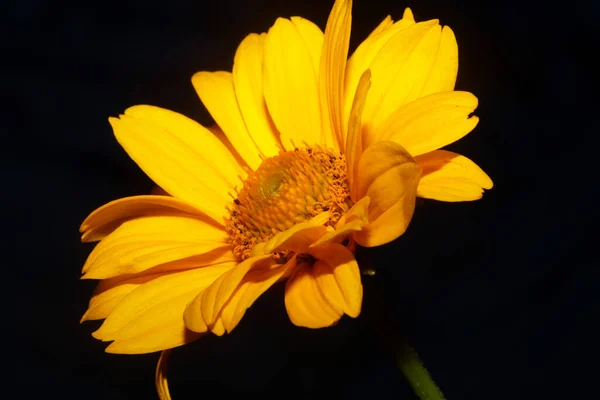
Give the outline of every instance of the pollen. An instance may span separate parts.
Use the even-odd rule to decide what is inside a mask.
[[[248,176],[233,203],[229,208],[230,215],[225,228],[230,236],[234,254],[240,261],[249,257],[253,246],[268,240],[276,234],[282,232],[323,212],[330,211],[331,215],[326,225],[333,226],[349,209],[352,205],[349,193],[345,156],[319,147],[310,147],[289,151],[282,151],[276,156],[264,159],[258,169]]]

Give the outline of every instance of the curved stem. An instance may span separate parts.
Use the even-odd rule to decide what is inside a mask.
[[[402,372],[415,392],[421,400],[443,400],[445,399],[441,391],[435,383],[427,370],[422,363],[416,351],[408,343],[404,338],[395,352],[396,361],[399,368]]]

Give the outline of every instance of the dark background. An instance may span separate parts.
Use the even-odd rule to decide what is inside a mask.
[[[351,50],[388,14],[399,20],[405,6],[411,6],[418,20],[437,18],[452,27],[459,42],[460,62],[457,89],[471,91],[480,99],[478,128],[450,149],[472,158],[494,179],[495,187],[478,202],[453,204],[422,200],[408,232],[398,241],[367,253],[377,269],[376,277],[365,277],[364,312],[357,321],[346,317],[334,328],[313,331],[293,327],[285,314],[282,286],[275,287],[252,307],[233,334],[223,337],[208,337],[173,352],[169,383],[175,400],[234,395],[294,398],[339,398],[416,399],[372,325],[379,316],[388,314],[401,335],[406,334],[448,399],[556,399],[594,398],[597,370],[598,268],[590,255],[597,247],[595,155],[593,143],[598,132],[598,100],[593,97],[597,68],[599,2],[569,2],[558,7],[546,2],[355,0]],[[112,199],[148,192],[153,186],[115,141],[106,119],[135,104],[151,104],[175,110],[206,124],[212,123],[189,82],[197,70],[231,70],[235,48],[247,33],[266,31],[278,16],[302,15],[324,28],[332,1],[188,1],[184,0],[101,2],[23,0],[3,3],[2,97],[6,99],[2,131],[3,226],[6,230],[3,292],[8,295],[4,365],[10,372],[4,386],[16,388],[19,398],[154,399],[153,375],[157,354],[134,356],[104,354],[105,345],[89,336],[99,323],[78,324],[95,283],[77,279],[91,246],[79,244],[78,225],[89,212]]]

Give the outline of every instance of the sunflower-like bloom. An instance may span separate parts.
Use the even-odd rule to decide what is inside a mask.
[[[165,193],[158,195],[143,195],[116,200],[94,211],[82,224],[83,241],[100,241],[84,264],[83,278],[101,280],[82,320],[106,319],[94,337],[111,342],[106,351],[116,353],[148,353],[180,346],[210,332],[219,335],[232,331],[255,300],[276,282],[286,280],[285,305],[292,324],[312,328],[332,326],[345,314],[354,318],[360,314],[363,293],[359,268],[353,254],[356,244],[372,248],[400,237],[411,220],[417,196],[445,201],[479,200],[484,189],[492,188],[492,181],[476,164],[461,155],[438,149],[463,137],[475,127],[479,119],[471,115],[478,103],[472,93],[453,91],[458,67],[457,45],[452,31],[435,20],[416,23],[409,8],[397,23],[388,16],[348,58],[351,17],[351,0],[336,0],[324,32],[303,17],[279,18],[267,33],[249,35],[238,45],[232,72],[199,72],[191,78],[194,88],[219,127],[211,130],[178,113],[148,105],[130,107],[118,118],[109,118],[117,140],[140,167]]]

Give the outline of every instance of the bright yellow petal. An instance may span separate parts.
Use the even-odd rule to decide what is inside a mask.
[[[303,253],[307,251],[310,245],[314,243],[318,238],[324,234],[327,230],[324,224],[329,220],[331,212],[323,212],[307,221],[295,225],[291,228],[277,234],[267,242],[255,246],[252,250],[252,255],[260,255],[269,254],[281,250],[290,250],[299,253]]]
[[[458,70],[458,47],[455,36],[450,27],[444,26],[442,30],[441,37],[437,54],[431,66],[431,70],[421,93],[421,96],[443,91],[452,91],[455,86]]]
[[[419,99],[400,108],[395,112],[383,123],[377,129],[374,133],[374,137],[380,140],[389,140],[400,144],[413,156],[424,154],[455,142],[473,130],[479,120],[476,116],[469,117],[478,105],[478,99],[470,93],[457,91],[458,92],[440,92]]]
[[[298,326],[310,328],[321,328],[330,326],[334,324],[338,321],[342,314],[333,308],[322,294],[311,271],[312,267],[307,263],[303,263],[298,266],[293,277],[288,280],[285,289],[285,304],[288,315],[292,323]]]
[[[210,252],[217,249],[228,247],[229,237],[223,228],[219,228],[200,219],[181,216],[152,216],[137,218],[124,223],[96,246],[88,258],[82,270],[85,279],[104,279],[116,276],[138,273],[158,265]]]
[[[418,23],[400,31],[390,38],[380,50],[370,65],[372,76],[372,85],[363,114],[364,125],[366,129],[365,137],[366,147],[373,142],[372,133],[377,130],[378,126],[400,107],[420,97],[430,74],[436,57],[441,39],[441,28],[436,19],[428,22]]]
[[[293,149],[294,145],[299,146],[304,142],[310,145],[321,143],[321,126],[317,80],[317,76],[311,56],[311,48],[305,41],[306,36],[302,35],[295,24],[287,19],[279,18],[269,30],[265,43],[263,79],[264,94],[269,111],[277,128],[281,134],[280,138],[284,147],[288,150]]]
[[[261,162],[260,152],[258,148],[255,144],[247,129],[239,107],[234,88],[234,83],[232,74],[224,71],[212,72],[201,71],[193,75],[192,79],[192,83],[196,91],[202,102],[211,115],[240,155],[244,159],[251,169],[256,170]]]
[[[361,133],[362,112],[364,108],[367,94],[371,84],[370,79],[371,77],[370,70],[366,70],[361,78],[355,94],[349,121],[348,125],[345,154],[346,153],[347,173],[350,189],[351,197],[353,201],[357,201],[357,186],[354,184],[356,171],[358,162],[363,151]]]
[[[377,35],[381,33],[390,27],[394,24],[394,22],[390,15],[387,15],[382,21],[368,36],[367,39],[372,39]]]
[[[186,306],[196,295],[220,276],[233,268],[235,264],[231,263],[179,272],[161,276],[139,287],[130,293],[121,301],[104,322],[100,329],[93,333],[94,337],[104,341],[116,341],[107,348],[106,352],[123,353],[147,353],[175,347],[196,339],[200,336],[192,333],[185,329],[182,316]]]
[[[99,282],[90,300],[88,308],[80,322],[91,320],[103,319],[107,317],[124,297],[140,286],[162,275],[160,274],[148,274],[148,275],[129,277],[119,277],[103,280]]]
[[[320,62],[324,38],[324,34],[318,26],[312,22],[302,17],[295,16],[290,18],[295,27],[302,38],[307,48],[315,75],[317,78],[320,68]]]
[[[81,225],[80,230],[83,242],[90,242],[100,240],[110,233],[126,220],[134,217],[154,215],[165,215],[186,213],[192,215],[196,218],[205,220],[209,224],[216,224],[212,219],[203,217],[203,213],[194,206],[176,198],[167,196],[143,195],[123,198],[112,201],[100,207],[94,211],[85,219]]]
[[[443,150],[439,150],[417,157],[416,159],[418,164],[423,170],[423,175],[419,183],[417,191],[417,195],[421,197],[450,202],[476,200],[481,198],[484,190],[493,188],[493,182],[486,173],[471,160],[458,154]]]
[[[344,77],[349,44],[351,25],[351,16],[352,0],[336,0],[328,19],[325,31],[320,68],[319,83],[322,123],[322,143],[337,150],[344,150],[344,142],[347,127],[343,116]],[[333,143],[330,142],[333,137]]]
[[[414,19],[410,18],[404,18],[390,25],[391,19],[388,17],[369,35],[367,39],[360,44],[349,59],[346,66],[344,93],[344,111],[345,121],[349,120],[350,113],[354,98],[361,76],[366,70],[370,68],[371,64],[384,45],[396,34],[414,24]]]
[[[221,224],[226,214],[225,206],[231,201],[228,195],[240,181],[237,176],[245,177],[245,174],[233,157],[216,137],[209,131],[195,122],[179,114],[150,106],[137,106],[128,109],[120,118],[109,118],[117,139],[133,160],[161,187],[172,195],[181,199],[201,210]]]
[[[270,255],[255,257],[249,258],[238,264],[230,271],[223,274],[204,290],[199,293],[187,306],[185,310],[184,317],[185,324],[187,328],[193,331],[200,332],[206,331],[218,318],[221,310],[245,276],[251,269],[255,267],[259,268],[272,261]]]
[[[421,172],[413,158],[399,145],[393,142],[379,142],[366,149],[361,158],[358,169],[359,198],[365,195],[370,197],[368,223],[361,231],[354,234],[355,240],[361,245],[367,247],[382,245],[400,236],[406,229],[413,215],[416,197],[416,192]]]
[[[355,319],[360,314],[362,303],[363,289],[361,281],[360,270],[352,252],[342,245],[333,243],[321,245],[311,248],[310,254],[318,260],[322,260],[324,263],[318,263],[313,271],[313,275],[322,294],[334,308],[341,306],[342,311]]]
[[[266,158],[278,155],[280,148],[279,135],[272,121],[267,109],[263,93],[263,51],[266,34],[250,34],[239,45],[235,55],[233,69],[233,79],[236,97],[244,121],[247,128],[247,132],[262,155]],[[230,133],[234,135],[247,133],[241,131]]]
[[[166,350],[161,352],[157,365],[155,373],[155,384],[159,400],[172,400],[169,390],[168,386],[167,377],[167,371],[168,361],[171,354],[171,350]]]
[[[269,268],[251,271],[246,275],[229,300],[224,306],[221,312],[221,316],[228,334],[236,327],[248,308],[267,290],[274,284],[296,267],[296,259],[294,257],[284,265],[277,264]]]

